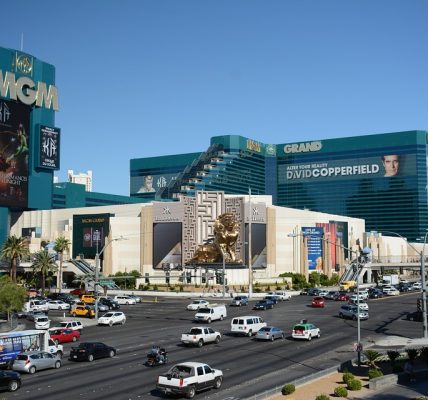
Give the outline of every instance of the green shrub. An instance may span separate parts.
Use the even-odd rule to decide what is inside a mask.
[[[352,391],[361,390],[362,386],[362,384],[360,380],[358,379],[352,379],[347,382],[347,389]]]
[[[346,397],[348,396],[348,392],[346,388],[342,386],[339,386],[334,389],[334,395],[337,397]]]
[[[342,378],[344,383],[347,384],[349,380],[355,379],[355,377],[352,373],[348,372],[346,372],[344,373]]]
[[[322,394],[317,396],[316,396],[315,400],[330,400],[330,397],[328,395]]]
[[[410,349],[406,350],[408,357],[410,361],[414,361],[418,354],[418,350],[416,349]]]
[[[383,374],[381,370],[377,369],[369,369],[368,373],[369,379],[373,379],[378,377],[383,376]]]
[[[295,385],[291,384],[287,384],[283,386],[281,391],[283,395],[287,395],[292,394],[295,390]]]
[[[394,373],[398,373],[403,372],[403,366],[398,364],[396,365],[394,365],[392,369],[393,374]]]
[[[399,352],[391,350],[392,351],[387,351],[387,354],[392,366],[396,365],[395,364],[396,359],[399,358],[400,354]]]
[[[367,363],[369,367],[373,368],[377,368],[376,363],[376,361],[380,358],[381,354],[378,352],[374,350],[366,350],[363,354],[367,359]]]

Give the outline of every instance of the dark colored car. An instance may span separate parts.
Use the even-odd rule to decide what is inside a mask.
[[[280,296],[274,295],[267,295],[264,298],[265,300],[269,300],[275,304],[280,303],[278,302],[282,301]]]
[[[14,371],[0,370],[0,389],[3,390],[7,390],[11,392],[15,391],[19,389],[21,385],[21,379],[20,374]]]
[[[87,292],[83,289],[81,288],[77,288],[70,291],[70,293],[71,295],[80,296],[86,293]]]
[[[343,293],[339,292],[335,298],[334,300],[337,301],[349,301],[350,297],[348,294]]]
[[[113,300],[104,298],[100,298],[99,301],[99,303],[104,305],[108,307],[110,311],[111,309],[115,310],[120,309],[120,307],[119,303]]]
[[[400,283],[397,288],[401,292],[408,292],[413,290],[412,287],[413,286],[409,283]]]
[[[375,288],[369,291],[369,298],[380,298],[384,296],[383,291],[377,288]]]
[[[48,299],[53,300],[61,300],[69,304],[70,304],[74,301],[75,297],[67,293],[52,293],[48,295]]]
[[[307,290],[307,294],[310,296],[319,296],[320,290],[321,289],[315,288],[310,288]]]
[[[95,359],[99,358],[114,357],[116,354],[116,349],[103,343],[99,342],[84,342],[80,343],[78,347],[73,347],[71,348],[69,360],[75,361],[79,361],[86,360],[91,362]]]
[[[324,308],[325,306],[325,301],[323,297],[317,296],[313,298],[312,303],[312,307],[317,308]]]
[[[254,306],[253,309],[258,310],[265,310],[269,308],[272,309],[274,305],[274,303],[270,300],[266,299],[258,301]]]
[[[323,297],[327,300],[334,300],[335,298],[339,293],[338,291],[328,291],[328,293]]]

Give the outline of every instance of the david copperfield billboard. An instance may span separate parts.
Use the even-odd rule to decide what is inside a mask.
[[[30,107],[13,101],[0,100],[0,206],[13,206],[27,208],[28,199],[28,184],[29,166],[28,161],[29,147],[29,139]]]

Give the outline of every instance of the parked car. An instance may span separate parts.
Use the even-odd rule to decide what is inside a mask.
[[[273,341],[278,338],[279,339],[284,339],[285,336],[283,331],[279,328],[271,326],[265,326],[267,327],[262,327],[257,333],[255,336],[256,341],[257,340],[268,340]]]
[[[267,299],[263,300],[261,300],[256,303],[253,308],[255,310],[263,310],[272,309],[274,305],[274,304],[271,300]]]
[[[198,310],[209,305],[209,303],[207,300],[197,299],[199,300],[194,300],[188,305],[187,305],[186,309],[194,311],[194,310]]]
[[[382,291],[378,288],[373,288],[369,293],[369,298],[382,298],[384,295]]]
[[[325,306],[325,302],[324,298],[320,296],[317,296],[312,299],[312,307],[317,308],[324,308]]]
[[[361,299],[363,300],[367,300],[369,297],[369,291],[365,289],[361,289],[363,290],[359,290],[359,294]]]
[[[50,353],[42,351],[31,351],[27,352],[18,354],[12,365],[13,370],[33,374],[37,371],[45,369],[53,368],[57,369],[61,367],[61,360],[58,355],[54,355]]]
[[[98,325],[107,325],[112,326],[115,324],[119,324],[124,325],[126,322],[126,317],[124,313],[120,311],[110,311],[103,315],[102,317],[98,318]]]
[[[292,334],[292,338],[295,339],[301,339],[310,340],[315,337],[319,338],[321,335],[320,329],[317,327],[312,323],[308,323],[307,320],[303,320],[298,324],[297,324],[293,327]]]
[[[0,389],[5,390],[9,390],[7,391],[13,392],[17,390],[21,387],[21,378],[19,373],[14,371],[0,370]]]
[[[38,316],[40,317],[36,317],[34,321],[35,323],[35,329],[39,329],[43,330],[48,329],[50,328],[51,320],[46,316]]]
[[[342,318],[349,318],[355,320],[359,319],[358,318],[358,311],[356,306],[352,305],[342,305],[340,308],[339,313],[339,317]],[[365,320],[369,318],[369,316],[368,312],[360,310],[359,315],[360,320]]]
[[[86,360],[91,362],[95,359],[108,357],[113,358],[116,354],[116,349],[103,343],[99,342],[84,342],[80,343],[78,347],[73,347],[71,348],[69,360],[75,361],[79,361]]]
[[[248,302],[249,300],[247,296],[235,296],[231,301],[230,306],[237,306],[239,307],[248,305]]]
[[[95,303],[96,299],[96,297],[94,295],[90,294],[82,294],[80,298],[81,301],[87,304],[91,304]]]
[[[95,312],[94,308],[87,305],[76,305],[70,312],[70,313],[73,317],[80,316],[78,317],[83,317],[94,318],[95,316]]]
[[[70,308],[70,304],[65,302],[61,300],[51,300],[47,302],[50,311],[51,310],[69,310]]]
[[[136,304],[136,300],[128,296],[122,295],[118,295],[113,299],[116,301],[121,305],[134,305]]]
[[[99,304],[102,304],[108,307],[109,310],[115,310],[120,309],[120,307],[119,303],[114,300],[113,299],[108,297],[106,299],[105,297],[99,299]]]
[[[99,302],[97,303],[98,311],[104,312],[109,310],[109,307],[108,306],[103,304]]]
[[[339,293],[340,292],[336,291],[332,290],[334,291],[328,291],[326,295],[323,297],[327,300],[334,300],[335,298]]]
[[[67,329],[78,330],[81,334],[83,330],[83,326],[81,322],[79,321],[62,321],[59,326],[61,328],[65,328]]]
[[[74,342],[80,339],[80,331],[66,328],[51,328],[49,331],[50,336],[53,341],[57,344],[62,343]]]
[[[383,294],[387,296],[395,296],[400,294],[399,290],[392,286],[384,286],[382,289]]]
[[[420,290],[422,289],[422,285],[420,281],[416,282],[415,281],[412,285],[412,290]]]
[[[398,286],[398,290],[401,292],[408,292],[413,290],[411,284],[407,282],[400,282],[400,284]]]

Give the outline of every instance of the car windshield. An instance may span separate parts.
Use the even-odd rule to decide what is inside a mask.
[[[303,325],[296,325],[293,329],[296,331],[305,331],[306,327]]]
[[[199,313],[210,313],[211,311],[211,309],[207,308],[201,308],[200,310],[199,308]]]
[[[271,330],[271,328],[265,327],[262,328],[258,331],[261,332],[266,332]]]
[[[113,316],[115,314],[111,313],[107,313],[102,317],[107,317],[108,318]]]

